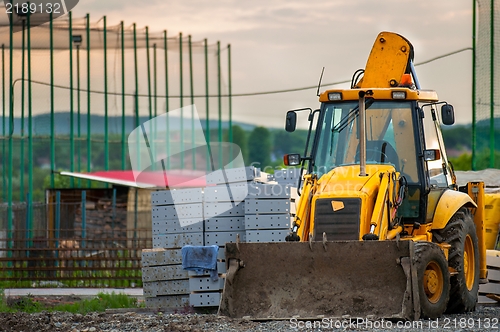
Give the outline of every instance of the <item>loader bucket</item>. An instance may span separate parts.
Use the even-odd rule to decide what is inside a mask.
[[[238,243],[227,243],[225,249],[227,272],[223,293],[218,314],[236,318],[244,317],[256,320],[301,318],[299,319],[315,319],[323,317],[354,318],[367,317],[401,319],[418,319],[420,312],[415,268],[412,264],[413,241],[336,241],[332,242]]]

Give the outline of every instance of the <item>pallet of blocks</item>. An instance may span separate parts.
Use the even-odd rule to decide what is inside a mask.
[[[295,202],[298,196],[296,187],[290,185],[270,184],[251,184],[249,187],[249,192],[245,202],[245,230],[247,242],[284,242],[287,235],[289,234],[292,222],[296,211]]]
[[[486,260],[488,272],[488,283],[484,284],[480,284],[479,289],[479,296],[478,303],[481,304],[495,305],[500,305],[500,251],[496,250],[487,250]]]
[[[182,259],[181,248],[186,245],[203,246],[203,192],[201,188],[190,188],[186,189],[169,190],[153,192],[151,196],[152,208],[152,227],[153,249],[144,249],[142,255],[142,263],[143,289],[146,306],[157,308],[172,308],[189,306],[189,273],[182,268]]]
[[[222,276],[226,271],[224,256],[225,243],[234,243],[239,236],[240,241],[245,242],[244,220],[245,216],[244,204],[248,191],[248,184],[263,178],[267,181],[267,174],[262,174],[258,168],[250,167],[220,170],[207,175],[207,186],[204,190],[204,217],[205,221],[204,240],[205,245],[217,245],[219,249],[217,267],[219,278],[215,280],[209,276],[209,271],[205,271],[201,274],[190,271],[190,304],[195,307],[215,307],[219,305],[221,294],[224,284]]]

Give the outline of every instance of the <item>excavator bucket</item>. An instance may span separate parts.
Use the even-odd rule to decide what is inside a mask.
[[[362,317],[404,319],[419,319],[420,309],[418,294],[416,269],[413,263],[414,242],[410,241],[336,241],[330,242],[240,243],[227,243],[225,249],[227,272],[223,293],[218,314],[236,318],[246,317],[253,320],[288,319],[294,317],[300,319],[315,319],[323,317],[356,318]]]

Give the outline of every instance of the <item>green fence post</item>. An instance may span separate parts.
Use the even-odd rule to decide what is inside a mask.
[[[183,103],[183,52],[182,37],[182,33],[179,33],[179,57],[180,63],[179,67],[180,75],[180,109],[181,107],[180,116],[180,152],[180,168],[184,170],[184,143],[183,145],[184,134],[183,109],[182,111]]]
[[[494,74],[495,38],[494,30],[495,26],[494,22],[495,10],[494,0],[491,0],[490,19],[491,26],[490,27],[490,145],[490,156],[489,167],[494,169],[495,163],[495,112],[494,114],[495,108],[495,78]]]
[[[139,126],[139,118],[138,114],[139,110],[138,93],[139,86],[138,79],[138,66],[137,45],[137,38],[136,29],[136,25],[134,22],[133,27],[134,51],[134,60],[135,80],[135,114],[136,120],[135,127]]]
[[[233,143],[233,139],[232,118],[232,88],[231,67],[231,46],[229,43],[227,47],[228,51],[228,96],[229,118],[228,139],[229,143]],[[233,161],[233,145],[231,145],[230,150],[230,155],[229,159],[231,164]]]
[[[87,168],[87,172],[90,172],[91,168],[91,91],[91,72],[90,61],[91,63],[90,46],[91,42],[90,37],[90,17],[88,13],[86,16],[87,25],[86,23],[87,47],[87,109]],[[87,185],[90,189],[91,185],[91,182],[92,181],[88,180]]]
[[[81,194],[81,205],[82,225],[82,248],[85,248],[86,246],[86,200],[86,192],[84,189]]]
[[[204,49],[205,71],[205,95],[206,93],[205,100],[206,113],[205,126],[205,137],[207,145],[207,161],[206,159],[207,167],[207,172],[212,170],[211,162],[210,133],[210,124],[209,103],[210,99],[209,94],[209,82],[208,59],[208,43],[207,39],[204,39]]]
[[[21,85],[22,83],[21,92],[21,117],[20,140],[20,169],[19,167],[20,175],[20,202],[25,198],[24,193],[24,171],[25,167],[24,162],[25,157],[24,148],[24,128],[25,94],[25,44],[26,26],[24,18],[22,20],[22,44],[21,51],[22,49],[21,64],[21,73]]]
[[[77,153],[77,171],[81,173],[81,115],[81,96],[80,73],[80,42],[76,43],[77,53],[77,136],[78,140]],[[81,181],[79,178],[77,181],[78,188],[82,187],[81,186]]]
[[[217,44],[217,65],[218,71],[217,75],[218,79],[218,127],[219,161],[219,167],[222,168],[223,166],[223,162],[222,139],[222,115],[221,84],[221,62],[220,45],[220,41],[218,41]]]
[[[472,30],[472,159],[471,166],[472,170],[476,170],[476,150],[477,146],[476,118],[476,13],[476,0],[473,0]]]
[[[55,175],[55,135],[54,102],[55,102],[54,97],[54,55],[53,26],[52,13],[50,13],[50,22],[49,26],[50,32],[50,102],[51,106],[50,111],[50,131],[51,129],[50,146],[51,153],[50,162],[51,167],[50,182],[51,188],[55,187],[54,177]]]
[[[165,101],[166,123],[166,131],[165,135],[166,139],[166,147],[167,163],[166,168],[170,170],[170,143],[169,120],[169,91],[168,68],[168,49],[167,36],[167,32],[168,31],[164,30],[164,57],[165,65],[164,63],[165,69]]]
[[[153,45],[153,89],[154,101],[153,105],[154,111],[154,117],[157,117],[157,45],[155,42]]]
[[[8,248],[12,249],[13,212],[12,210],[13,190],[13,143],[14,121],[14,97],[13,74],[13,14],[11,13],[11,17],[9,27],[10,28],[9,47],[10,51],[9,56],[9,70],[10,74],[9,89],[9,135],[8,160],[9,164],[8,179]],[[10,249],[8,252],[8,257],[12,257],[12,252]]]
[[[55,245],[57,249],[59,247],[60,229],[60,219],[61,199],[61,193],[60,191],[56,191],[56,196],[55,215],[55,235],[56,241]]]
[[[31,31],[30,26],[31,15],[28,10],[27,21],[28,25],[27,36],[27,64],[28,86],[28,161],[29,159],[28,180],[29,184],[28,191],[28,203],[29,207],[28,210],[29,214],[28,221],[31,229],[33,223],[33,192],[34,194],[33,179],[34,181],[33,172],[34,167],[33,164],[33,119],[32,112],[33,108],[32,97],[32,81],[31,58]]]
[[[147,26],[145,28],[145,34],[146,50],[146,54],[147,60],[146,58],[147,69],[148,89],[148,101],[149,119],[153,118],[152,117],[152,101],[151,74],[150,56],[149,41],[149,30]]]
[[[192,169],[195,170],[196,168],[196,159],[195,140],[194,107],[194,93],[193,70],[192,47],[192,38],[190,34],[188,37],[189,59],[190,82],[190,92],[191,114],[191,136],[192,144],[191,148],[192,154]]]
[[[6,99],[5,88],[5,46],[6,45],[2,44],[2,181],[2,193],[4,203],[7,199],[7,189],[6,168],[5,147],[6,125],[6,107],[5,103]]]
[[[69,61],[70,93],[70,171],[74,173],[74,106],[73,83],[73,41],[72,18],[72,14],[71,10],[68,14],[69,24]],[[74,187],[74,177],[70,177],[70,183],[71,187]]]
[[[150,49],[149,44],[149,29],[146,25],[145,30],[146,54],[147,60],[146,58],[147,69],[148,91],[148,102],[149,120],[153,119],[152,118],[152,96],[151,73]],[[150,120],[149,125],[149,133],[150,133],[149,137],[150,149],[153,156],[155,155],[155,138],[156,134],[152,127],[152,123]],[[155,160],[151,160],[152,166],[151,168],[154,170],[156,165],[154,161]]]
[[[125,114],[125,61],[124,28],[124,23],[122,20],[120,24],[121,32],[121,79],[122,85],[121,83],[122,95],[122,110],[121,133],[121,167],[124,171],[126,167],[126,149],[125,126],[125,119],[126,121]]]
[[[107,68],[107,28],[106,15],[103,18],[103,23],[104,27],[103,32],[103,43],[104,65],[104,114],[105,112],[104,119],[104,167],[106,171],[109,170],[109,153],[108,130],[108,91]]]

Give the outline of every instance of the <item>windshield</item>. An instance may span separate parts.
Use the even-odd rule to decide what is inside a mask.
[[[378,101],[367,99],[365,103],[366,113],[366,134],[367,164],[391,164],[395,166],[396,170],[402,172],[406,175],[408,182],[417,182],[418,178],[411,110],[412,102]],[[353,101],[324,104],[324,115],[322,123],[318,127],[320,134],[315,158],[314,169],[317,174],[321,176],[335,167],[344,165],[359,164],[359,132],[358,101]]]

